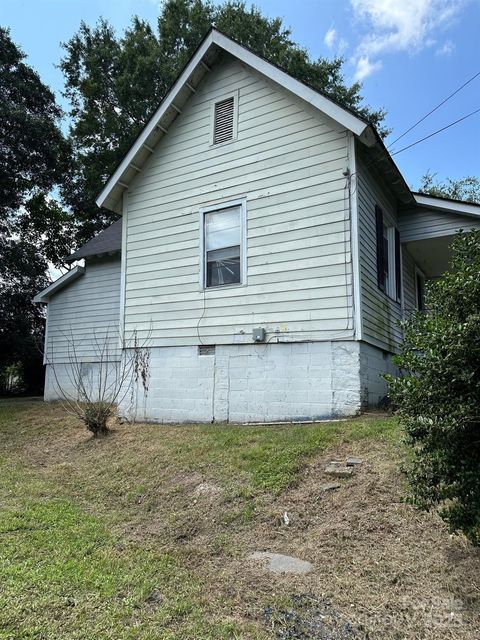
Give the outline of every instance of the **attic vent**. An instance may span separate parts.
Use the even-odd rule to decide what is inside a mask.
[[[214,104],[214,111],[213,144],[218,144],[232,140],[234,139],[234,135],[235,100],[233,96]]]

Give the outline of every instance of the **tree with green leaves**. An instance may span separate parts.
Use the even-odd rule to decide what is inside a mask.
[[[467,176],[462,178],[456,179],[449,178],[443,181],[439,181],[434,174],[428,172],[422,176],[418,191],[425,194],[434,196],[447,198],[480,204],[480,178],[473,176]]]
[[[20,366],[28,386],[34,373],[41,374],[41,355],[33,343],[42,336],[43,328],[43,312],[32,304],[32,296],[48,283],[46,272],[50,263],[59,265],[71,246],[72,217],[51,197],[51,192],[60,185],[69,169],[69,146],[60,128],[61,112],[50,89],[43,84],[38,75],[25,61],[25,56],[11,39],[7,29],[0,28],[0,297],[0,372],[10,365]]]
[[[406,430],[408,443],[412,446],[413,458],[409,471],[414,503],[425,509],[440,507],[440,513],[452,531],[463,531],[474,544],[480,545],[480,264],[480,230],[466,233],[461,232],[454,238],[450,268],[441,278],[428,284],[426,295],[427,312],[417,312],[404,325],[404,342],[400,355],[394,359],[404,374],[399,378],[388,377],[391,397]]]
[[[144,20],[134,17],[128,29],[119,37],[107,20],[100,20],[93,28],[82,22],[78,32],[64,46],[66,53],[60,64],[65,78],[65,95],[72,104],[70,136],[74,153],[75,175],[62,191],[65,200],[79,218],[81,225],[81,239],[88,239],[94,232],[113,220],[111,213],[105,210],[99,212],[94,203],[97,195],[199,44],[213,23],[220,30],[315,89],[322,91],[341,104],[377,125],[381,124],[385,112],[374,111],[363,105],[359,83],[347,86],[342,75],[342,58],[312,60],[307,51],[292,40],[290,30],[284,27],[280,18],[267,18],[255,7],[247,8],[245,2],[230,1],[217,5],[207,0],[167,0],[162,6],[156,31]]]

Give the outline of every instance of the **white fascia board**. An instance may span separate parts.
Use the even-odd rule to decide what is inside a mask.
[[[456,214],[476,217],[480,217],[480,205],[470,203],[438,198],[416,193],[413,194],[413,195],[417,204],[421,206]]]
[[[257,71],[312,105],[355,134],[360,136],[368,126],[368,124],[333,101],[305,85],[277,67],[256,55],[217,31],[213,31],[213,42],[226,51]]]
[[[142,131],[117,169],[108,181],[95,202],[99,207],[103,206],[114,188],[121,179],[124,173],[134,161],[136,156],[177,96],[180,91],[185,85],[212,45],[216,45],[254,69],[315,107],[350,131],[359,136],[367,129],[369,125],[331,100],[303,84],[278,68],[217,31],[213,29],[208,35],[192,59]]]
[[[213,42],[213,32],[211,32],[199,49],[151,118],[139,135],[137,139],[126,155],[97,198],[96,203],[101,208],[114,187],[119,181],[126,170],[133,161],[140,150],[178,94],[190,77],[212,44]]]
[[[49,301],[50,297],[68,284],[80,277],[85,272],[85,268],[79,265],[70,270],[36,295],[33,299],[33,303],[46,303]]]

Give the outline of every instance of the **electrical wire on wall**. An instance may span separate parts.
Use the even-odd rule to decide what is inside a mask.
[[[201,337],[200,332],[200,325],[205,316],[206,312],[206,290],[204,286],[203,290],[202,303],[202,313],[197,322],[196,328],[198,340],[199,340],[200,344],[204,346],[207,343],[204,343]]]
[[[347,213],[349,221],[350,253],[349,251],[350,259],[349,259],[351,278],[350,287],[346,286],[347,290],[351,296],[352,326],[346,327],[355,331],[355,320],[356,316],[355,297],[353,289],[355,284],[353,280],[353,263],[352,244],[353,240],[352,235],[352,175],[348,166],[345,172],[346,181],[344,190],[347,194],[348,203],[347,206]]]
[[[352,301],[351,305],[352,313],[352,321],[354,317],[354,297],[351,289],[353,285],[353,268],[351,244],[352,240],[351,235],[351,212],[352,214],[350,187],[350,171],[348,167],[343,174],[345,176],[346,180],[344,187],[344,208],[345,212],[344,219],[344,259],[345,299],[347,311],[346,326],[345,331],[353,330],[353,326],[350,325],[350,319],[348,313],[348,300],[350,295]],[[349,287],[348,278],[348,265],[350,265],[350,273],[352,276]],[[348,243],[350,243],[349,260],[347,260],[347,253]]]

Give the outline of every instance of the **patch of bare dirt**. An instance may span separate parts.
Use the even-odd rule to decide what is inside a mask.
[[[238,617],[261,617],[265,602],[307,593],[319,598],[327,598],[334,608],[362,633],[354,636],[378,640],[423,639],[428,640],[451,639],[477,640],[480,636],[480,553],[461,536],[449,536],[439,516],[418,511],[402,501],[405,494],[404,478],[392,458],[391,448],[384,444],[370,442],[340,447],[316,459],[306,468],[302,481],[284,494],[263,503],[252,526],[239,528],[230,539],[232,554],[230,562],[212,555],[202,556],[202,564],[209,567],[210,576],[221,574],[216,587],[234,603]],[[274,575],[244,560],[253,551],[266,551],[292,555],[313,563],[315,569],[311,574],[300,576]],[[328,480],[323,471],[332,459],[341,460],[350,455],[361,457],[365,462],[356,467],[352,478],[338,480],[342,487],[334,491],[324,492],[319,489]],[[286,511],[291,523],[285,527],[280,516]]]
[[[62,474],[75,487],[75,474],[83,473],[82,460],[88,455],[92,486],[96,483],[104,491],[97,501],[122,513],[123,521],[118,526],[123,536],[170,550],[203,579],[208,602],[214,602],[219,619],[246,620],[266,628],[273,638],[303,637],[282,635],[290,629],[277,620],[275,629],[265,617],[265,609],[270,607],[273,616],[290,610],[296,625],[320,624],[321,610],[306,612],[290,604],[303,593],[322,603],[328,602],[340,620],[347,621],[358,637],[371,640],[478,640],[480,636],[480,553],[461,536],[450,536],[437,514],[420,512],[403,501],[407,489],[391,444],[371,440],[345,444],[322,454],[307,465],[297,485],[278,496],[266,494],[256,497],[253,517],[243,514],[248,501],[227,495],[203,467],[202,473],[171,466],[158,438],[152,445],[151,434],[160,428],[156,425],[114,425],[115,434],[104,442],[92,441],[85,429],[49,407],[44,416],[34,412],[21,428],[35,435],[24,439],[25,458],[48,473]],[[246,558],[255,551],[279,553],[307,560],[315,566],[313,572],[305,575],[273,574]],[[333,478],[340,488],[323,492],[321,486],[333,482],[324,469],[333,460],[345,460],[349,455],[361,458],[363,463],[355,467],[351,478]],[[56,421],[63,426],[43,434],[41,426],[43,420]],[[138,494],[128,496],[138,484]],[[169,438],[177,437],[172,429]],[[288,526],[283,513],[288,513]]]

